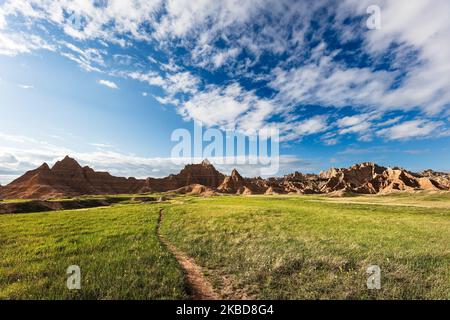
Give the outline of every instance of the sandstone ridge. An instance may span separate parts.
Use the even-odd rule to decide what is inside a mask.
[[[401,191],[430,190],[450,190],[450,174],[431,170],[427,170],[420,173],[414,173],[398,167],[389,168],[368,162],[354,165],[348,168],[333,168],[318,174],[303,174],[298,171],[283,177],[269,178],[244,178],[235,168],[228,177],[220,172],[207,160],[199,164],[188,164],[177,174],[173,174],[163,178],[153,178],[141,179],[117,177],[111,175],[107,172],[98,172],[87,166],[83,167],[74,159],[67,156],[62,160],[56,162],[51,169],[46,163],[33,170],[29,171],[6,186],[0,186],[0,199],[46,199],[72,197],[82,195],[117,194],[129,194],[153,192],[173,192],[209,196],[219,194],[240,194],[244,195],[259,194],[317,194],[321,193],[342,195],[347,193],[366,194],[380,194]]]

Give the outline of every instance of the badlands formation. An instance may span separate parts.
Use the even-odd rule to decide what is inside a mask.
[[[206,160],[199,164],[191,164],[186,166],[177,174],[173,174],[163,178],[151,178],[143,179],[116,177],[106,172],[98,172],[86,166],[80,166],[76,160],[66,156],[63,160],[59,161],[51,168],[45,163],[36,169],[29,171],[9,184],[0,188],[0,199],[46,199],[72,197],[82,195],[117,194],[131,194],[168,191],[180,193],[208,195],[221,194],[240,194],[244,195],[259,194],[323,194],[343,195],[352,193],[361,194],[380,194],[398,191],[433,190],[450,190],[450,174],[428,170],[421,173],[413,173],[401,168],[387,168],[371,163],[358,164],[348,168],[332,169],[317,174],[304,174],[297,172],[282,177],[270,178],[248,178],[242,177],[235,168],[228,177],[218,171]]]

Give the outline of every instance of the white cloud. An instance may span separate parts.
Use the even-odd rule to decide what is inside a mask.
[[[208,126],[213,126],[217,125],[229,128],[234,127],[239,116],[247,112],[257,100],[255,96],[246,92],[237,84],[232,84],[222,89],[222,88],[215,87],[207,91],[199,93],[186,102],[180,109],[180,113],[185,117],[189,119],[194,119],[202,122]]]
[[[378,126],[376,127],[383,127],[391,125],[397,123],[402,119],[403,119],[403,116],[396,116],[398,117],[391,118],[383,122],[375,124]]]
[[[188,71],[181,72],[177,73],[172,73],[164,75],[161,75],[154,71],[151,71],[146,73],[132,72],[126,75],[127,77],[144,82],[148,83],[149,85],[156,86],[163,88],[167,93],[173,96],[178,93],[195,94],[198,90],[198,86],[200,82],[199,78],[198,78]]]
[[[239,84],[235,83],[222,88],[213,86],[206,91],[201,92],[195,95],[179,107],[179,111],[186,119],[200,121],[205,125],[212,127],[217,126],[223,129],[230,130],[235,129],[244,134],[251,135],[255,134],[257,130],[273,128],[279,130],[282,141],[297,139],[302,136],[314,134],[322,132],[328,128],[327,117],[323,116],[316,116],[299,121],[291,120],[285,120],[285,122],[270,122],[270,118],[275,115],[279,115],[283,113],[283,108],[276,105],[274,100],[261,98],[257,96],[254,92],[244,90]]]
[[[294,140],[300,138],[304,136],[309,135],[320,133],[326,131],[328,128],[327,116],[315,116],[310,118],[299,121],[289,122],[281,126],[277,126],[281,129],[282,135],[281,140]]]
[[[102,72],[100,68],[106,66],[102,55],[105,55],[105,51],[93,48],[82,49],[75,45],[71,43],[65,41],[61,41],[60,43],[62,47],[59,50],[61,55],[75,62],[83,69],[90,72],[93,71],[98,72]],[[69,49],[70,51],[68,52],[64,49]]]
[[[228,64],[234,65],[236,61],[236,58],[242,50],[240,48],[218,49],[214,47],[209,45],[200,44],[192,51],[192,58],[196,65],[203,68],[215,70],[220,68],[231,69],[231,68]]]
[[[2,9],[0,7],[0,30],[6,28],[7,24],[6,18],[4,17],[4,13]]]
[[[35,0],[30,1],[26,0],[9,0],[3,6],[4,14],[15,14],[19,13],[29,19],[34,19],[45,20],[61,27],[65,33],[74,38],[82,40],[97,38],[103,39],[119,43],[124,43],[119,34],[129,33],[135,37],[144,39],[147,37],[140,28],[143,24],[154,19],[154,15],[157,10],[161,8],[161,1],[156,0],[148,1],[139,1],[127,2],[118,0],[114,0],[106,2],[97,3],[89,1],[57,1]]]
[[[19,84],[18,86],[23,89],[27,90],[30,89],[34,89],[34,86],[33,85]]]
[[[345,127],[351,127],[357,125],[366,120],[367,120],[368,116],[366,115],[357,115],[355,116],[347,116],[340,119],[338,119],[337,123],[340,128]]]
[[[136,72],[132,72],[128,74],[129,78],[137,80],[144,82],[146,82],[150,85],[163,87],[164,85],[165,87],[165,81],[158,73],[154,72],[149,72],[145,74],[144,73]]]
[[[450,76],[450,47],[448,39],[450,32],[450,19],[447,18],[450,11],[450,2],[445,0],[430,0],[366,1],[346,0],[346,6],[352,8],[357,12],[362,13],[367,8],[368,4],[379,4],[381,8],[382,20],[382,28],[366,34],[366,50],[371,54],[376,56],[385,54],[391,44],[399,44],[396,61],[399,65],[412,50],[416,50],[420,63],[408,67],[406,76],[400,87],[394,90],[384,92],[382,103],[386,106],[405,108],[418,107],[429,114],[435,114],[443,110],[450,102]]]
[[[0,133],[0,142],[2,146],[0,153],[0,182],[3,186],[27,171],[36,168],[46,161],[50,166],[67,155],[74,157],[82,166],[88,165],[98,171],[107,171],[114,175],[119,176],[142,178],[153,177],[163,177],[173,173],[178,173],[184,165],[192,162],[199,163],[204,159],[181,159],[182,164],[176,164],[181,160],[163,157],[144,157],[106,150],[112,146],[106,144],[94,143],[89,144],[96,148],[92,151],[82,152],[54,145],[47,142],[27,137]],[[280,167],[279,174],[290,173],[295,170],[312,171],[311,164],[295,156],[285,155],[280,157]],[[221,160],[213,157],[209,159],[222,173],[229,174],[233,168],[237,168],[244,176],[256,176],[260,174],[260,165],[236,164],[218,165]],[[237,159],[233,159],[235,163]]]
[[[117,0],[95,2],[85,1],[8,0],[0,8],[0,54],[11,56],[40,49],[55,50],[88,71],[112,72],[106,62],[108,43],[122,45],[124,50],[135,40],[144,40],[168,54],[163,63],[157,61],[158,55],[146,58],[146,62],[153,61],[153,66],[133,64],[133,70],[122,71],[122,76],[138,80],[163,89],[166,97],[155,97],[161,104],[174,104],[186,119],[196,119],[212,126],[236,127],[250,131],[277,124],[287,139],[324,131],[331,127],[321,126],[319,131],[298,129],[292,115],[305,106],[316,105],[337,108],[352,107],[358,114],[340,120],[332,127],[336,134],[355,134],[362,140],[369,140],[375,129],[399,123],[401,118],[381,123],[365,115],[375,113],[381,115],[392,110],[417,111],[429,117],[440,117],[450,104],[450,46],[448,41],[450,2],[446,0],[345,0],[338,4],[325,0],[310,2],[255,0],[244,1],[234,0],[226,1],[204,0],[197,1],[163,0],[125,2]],[[331,26],[343,42],[362,39],[364,44],[354,55],[366,54],[360,64],[336,58],[342,52],[338,49],[333,51],[323,34]],[[343,24],[344,19],[366,16],[366,9],[369,4],[379,4],[382,10],[382,30],[370,31],[359,24]],[[46,40],[31,34],[35,24],[51,24],[61,29],[76,42],[60,41],[52,37]],[[208,83],[208,77],[202,77],[192,67],[205,69],[209,72],[225,71],[230,77],[220,85]],[[268,87],[275,92],[269,96],[260,97],[256,90],[245,89],[242,83],[243,77],[251,83],[269,81]],[[3,32],[9,27],[8,20],[19,16],[25,18],[24,32]],[[257,70],[251,70],[267,52],[268,57],[283,58],[276,66],[268,63]],[[134,58],[125,53],[112,58],[121,67],[130,66]],[[102,42],[104,50],[82,47],[94,38]],[[173,46],[184,48],[187,54],[177,61]],[[390,70],[381,70],[373,66],[389,59]],[[111,88],[118,87],[113,82],[101,83]],[[337,143],[336,137],[322,140]],[[313,113],[310,118],[317,119]]]
[[[339,143],[339,139],[337,138],[330,138],[322,140],[324,141],[325,145],[331,146],[335,145]]]
[[[177,99],[169,97],[164,97],[154,96],[155,99],[160,103],[164,105],[170,104],[175,106],[179,105],[180,101]]]
[[[274,73],[275,77],[270,85],[278,91],[278,99],[289,105],[308,104],[317,104],[325,106],[337,107],[354,106],[366,106],[370,107],[377,106],[387,109],[389,106],[384,103],[385,99],[384,97],[389,88],[389,84],[393,82],[395,76],[385,71],[378,71],[374,72],[367,68],[346,68],[339,64],[334,62],[330,56],[323,56],[316,62],[299,67],[295,67],[288,70],[276,69]]]
[[[387,128],[383,129],[378,132],[378,135],[390,140],[397,140],[408,139],[418,137],[424,137],[430,135],[444,124],[441,122],[436,122],[425,120],[412,120],[410,121],[406,121],[400,124]]]
[[[90,143],[90,145],[101,149],[105,149],[112,148],[112,145],[103,143]]]
[[[327,124],[326,117],[320,116],[316,116],[309,119],[296,123],[296,132],[302,135],[309,134],[317,133],[322,131],[326,129],[327,128]]]
[[[117,84],[113,82],[108,80],[102,80],[104,79],[100,80],[99,79],[98,83],[109,88],[114,89],[118,89],[118,88]]]
[[[233,25],[247,21],[261,6],[266,1],[254,0],[242,1],[236,0],[224,1],[196,1],[168,0],[164,7],[167,13],[156,27],[156,33],[159,38],[164,38],[168,36],[176,37],[180,37],[206,29],[212,34],[219,30],[223,30]]]
[[[293,129],[283,125],[279,125],[275,123],[269,123],[269,118],[273,115],[281,112],[280,106],[276,106],[272,100],[259,97],[252,91],[248,91],[243,88],[237,83],[233,83],[224,87],[210,86],[205,90],[196,94],[179,106],[178,111],[186,120],[195,120],[201,122],[205,125],[211,127],[216,126],[228,130],[235,129],[242,133],[250,135],[255,134],[257,130],[273,127],[279,129],[282,134]]]
[[[19,54],[28,53],[32,52],[32,51],[41,49],[46,50],[54,51],[55,47],[49,44],[38,36],[34,35],[30,35],[18,33],[6,33],[0,32],[0,55],[15,56]]]

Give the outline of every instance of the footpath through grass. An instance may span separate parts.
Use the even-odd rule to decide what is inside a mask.
[[[217,290],[227,297],[234,298],[249,297],[265,299],[450,299],[450,213],[449,209],[320,202],[310,201],[311,197],[287,196],[261,196],[246,197],[224,196],[204,199],[192,199],[181,205],[173,205],[166,209],[166,217],[162,229],[167,238],[208,270],[208,276]],[[382,290],[368,290],[366,270],[369,265],[378,265],[381,269]]]
[[[14,215],[0,215],[0,299],[177,299],[186,297],[183,285],[183,277],[176,261],[159,242],[156,236],[156,227],[158,216],[158,206],[145,204],[117,205],[113,207]],[[66,286],[66,270],[69,265],[78,265],[81,269],[81,290],[68,290]]]

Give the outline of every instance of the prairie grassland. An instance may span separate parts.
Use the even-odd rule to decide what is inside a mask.
[[[254,196],[246,197],[224,196],[211,198],[191,200],[182,205],[173,205],[166,208],[166,218],[161,231],[175,244],[207,269],[207,275],[218,291],[228,298],[289,299],[450,299],[450,213],[449,209],[400,206],[311,201],[322,197],[294,196]],[[366,286],[367,277],[366,270],[369,265],[380,265],[382,290],[368,290]],[[414,201],[414,196],[401,196],[404,202]],[[383,198],[391,202],[400,196]]]
[[[186,297],[183,285],[183,276],[176,261],[158,241],[155,233],[158,216],[158,207],[146,204],[118,205],[112,207],[13,215],[0,215],[0,299],[177,299]],[[81,290],[68,290],[66,286],[66,268],[70,265],[78,265],[81,269]]]
[[[116,204],[111,207],[0,216],[0,299],[176,299],[188,297],[183,282],[183,274],[177,262],[155,236],[159,208],[165,208],[165,217],[161,231],[167,239],[201,265],[216,291],[225,298],[290,299],[450,299],[450,209],[433,207],[436,202],[448,203],[448,194],[437,195],[394,195],[390,197],[354,197],[335,200],[320,196],[223,196],[207,198],[179,196],[169,202],[148,204]],[[65,269],[70,265],[80,265],[82,274],[81,290],[67,290]],[[368,290],[366,268],[371,265],[378,265],[381,269],[381,290]],[[390,205],[399,201],[404,205]]]
[[[150,194],[118,194],[112,195],[108,194],[102,195],[85,195],[73,197],[63,198],[51,198],[46,201],[54,201],[59,202],[66,201],[71,202],[69,201],[84,200],[101,200],[121,202],[130,201],[133,199],[145,198],[150,196],[155,198],[160,197],[164,194],[161,193],[154,193]],[[0,199],[0,203],[15,203],[30,202],[39,199]]]
[[[413,193],[401,192],[384,195],[361,195],[350,197],[330,197],[325,195],[319,196],[311,196],[310,201],[317,201],[339,203],[349,203],[364,204],[406,206],[414,206],[428,208],[435,208],[450,209],[450,192],[442,191],[418,191]]]

